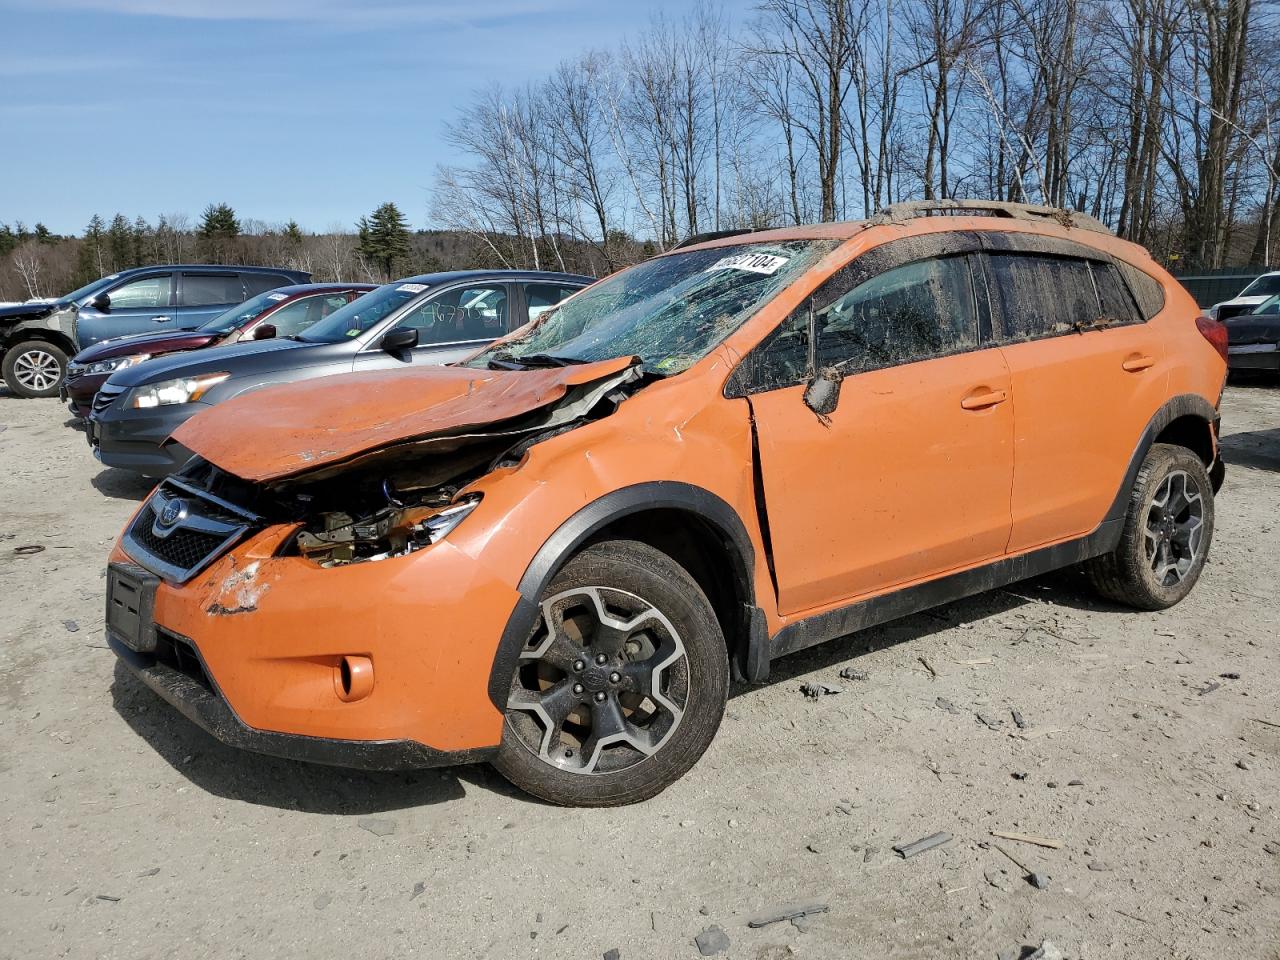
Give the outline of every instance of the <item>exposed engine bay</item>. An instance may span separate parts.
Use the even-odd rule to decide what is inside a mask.
[[[330,464],[274,481],[254,483],[235,477],[197,455],[176,479],[259,516],[262,525],[294,524],[297,528],[280,553],[302,557],[325,568],[401,557],[440,541],[480,504],[481,495],[464,493],[466,486],[494,470],[518,465],[533,445],[606,416],[647,379],[636,365],[610,375],[569,389],[559,402],[478,428],[471,426],[464,432],[415,437],[361,454],[348,462]]]

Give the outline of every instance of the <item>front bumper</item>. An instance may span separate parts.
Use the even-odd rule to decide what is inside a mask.
[[[60,389],[60,397],[67,404],[69,412],[76,418],[86,419],[91,413],[93,400],[98,390],[108,380],[109,374],[85,375],[67,377]]]
[[[140,410],[123,408],[118,400],[106,409],[93,412],[86,421],[86,434],[91,450],[104,465],[128,470],[153,478],[161,478],[182,468],[193,455],[191,451],[177,444],[164,442],[176,429],[197,413],[209,407],[204,404],[183,404]]]
[[[153,585],[143,609],[144,628],[107,619],[109,629],[155,636],[155,642],[125,644],[125,634],[113,638],[112,647],[141,680],[207,731],[227,743],[260,752],[337,765],[381,769],[466,763],[490,758],[500,743],[504,716],[489,699],[487,686],[497,646],[518,594],[480,562],[445,542],[404,557],[326,570],[296,556],[277,555],[294,528],[273,526],[240,543],[184,584],[172,583],[144,573],[119,545],[112,551],[108,590],[118,569],[144,575]],[[373,689],[360,700],[343,700],[335,683],[344,656],[366,657],[372,662]],[[164,656],[165,642],[190,652],[187,657]]]
[[[250,727],[237,716],[211,680],[202,683],[199,676],[209,677],[201,657],[198,668],[185,669],[154,654],[144,654],[133,651],[109,628],[106,635],[107,643],[133,675],[197,726],[227,745],[257,753],[294,760],[354,769],[385,771],[415,769],[483,761],[491,757],[495,750],[439,751],[410,740],[357,741],[282,733]]]

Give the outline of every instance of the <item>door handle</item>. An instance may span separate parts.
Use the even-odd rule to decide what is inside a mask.
[[[151,318],[153,322],[159,323],[168,322],[171,320],[171,317],[166,315],[159,315]]]
[[[961,408],[968,410],[979,410],[995,406],[1007,400],[1007,392],[1003,390],[992,390],[984,392],[968,395],[961,400]]]
[[[1125,359],[1122,363],[1122,369],[1128,372],[1139,372],[1153,366],[1155,362],[1155,358],[1145,355],[1134,355]]]

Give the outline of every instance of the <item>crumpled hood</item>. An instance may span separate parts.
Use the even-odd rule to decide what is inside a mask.
[[[61,304],[56,301],[41,301],[0,307],[0,324],[5,321],[37,318],[54,312]]]
[[[255,482],[273,481],[362,457],[381,448],[434,437],[459,436],[555,406],[576,391],[632,378],[637,361],[629,356],[594,363],[554,368],[513,371],[434,366],[400,371],[375,371],[318,379],[263,389],[233,398],[191,418],[174,432],[171,439],[236,477]]]

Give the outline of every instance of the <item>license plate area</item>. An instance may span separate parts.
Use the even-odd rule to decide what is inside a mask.
[[[140,653],[153,653],[156,649],[156,631],[154,619],[154,604],[159,578],[141,568],[131,564],[110,563],[108,568],[105,621],[108,628],[129,648]]]

